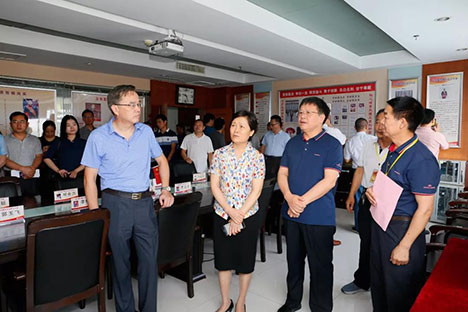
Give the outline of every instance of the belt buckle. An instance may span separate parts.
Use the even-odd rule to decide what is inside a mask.
[[[131,195],[131,199],[133,200],[137,200],[141,199],[142,195],[142,193],[132,193]]]

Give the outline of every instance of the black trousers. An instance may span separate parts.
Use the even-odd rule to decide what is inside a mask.
[[[307,256],[310,274],[309,304],[311,311],[332,311],[333,305],[333,298],[332,294],[333,290],[333,236],[336,230],[335,226],[331,226],[309,225],[296,222],[285,219],[288,270],[287,279],[287,285],[288,291],[286,305],[291,307],[295,307],[301,304],[303,292],[303,288],[305,265],[305,257]]]
[[[425,243],[424,230],[416,239],[410,249],[409,262],[407,265],[399,266],[393,264],[389,261],[393,250],[399,243],[409,228],[410,221],[390,221],[385,233],[376,222],[372,220],[371,257],[370,261],[371,267],[371,288],[372,300],[374,311],[379,312],[393,311],[400,312],[409,311],[424,283],[424,265]]]
[[[138,200],[123,198],[102,192],[102,207],[107,208],[110,212],[110,224],[108,236],[112,251],[113,277],[113,283],[115,295],[115,306],[117,312],[134,312],[135,308],[132,288],[130,254],[130,240],[133,240],[136,249],[138,260],[138,289],[139,299],[138,310],[141,312],[155,312],[157,309],[157,278],[158,274],[157,263],[158,235],[158,225],[156,217],[152,198],[148,197]]]
[[[368,290],[370,286],[370,258],[371,236],[371,227],[372,217],[370,213],[370,207],[371,205],[364,193],[359,201],[358,223],[359,227],[360,244],[359,261],[358,269],[354,272],[354,283],[359,287],[363,289]]]

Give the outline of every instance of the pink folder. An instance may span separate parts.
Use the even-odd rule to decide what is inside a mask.
[[[386,175],[382,172],[380,170],[377,174],[373,187],[373,191],[376,202],[376,206],[371,206],[370,211],[373,218],[378,225],[385,231],[392,217],[396,207],[396,205],[401,194],[403,189]]]

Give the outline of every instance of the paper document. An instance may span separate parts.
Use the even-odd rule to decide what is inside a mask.
[[[375,181],[373,185],[373,190],[374,196],[376,200],[376,206],[371,205],[370,211],[373,218],[378,225],[385,231],[392,217],[401,194],[403,189],[396,183],[381,171],[380,170],[377,174]]]

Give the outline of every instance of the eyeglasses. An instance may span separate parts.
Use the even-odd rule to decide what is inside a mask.
[[[305,116],[309,117],[313,114],[317,114],[318,116],[319,112],[311,111],[300,111],[295,114],[300,117],[301,116],[305,115]]]
[[[142,107],[142,103],[138,102],[140,103],[115,103],[112,105],[120,106],[124,106],[131,107],[133,109],[138,108],[136,107],[140,108]]]
[[[24,120],[14,120],[10,122],[13,124],[24,124],[28,121]]]

